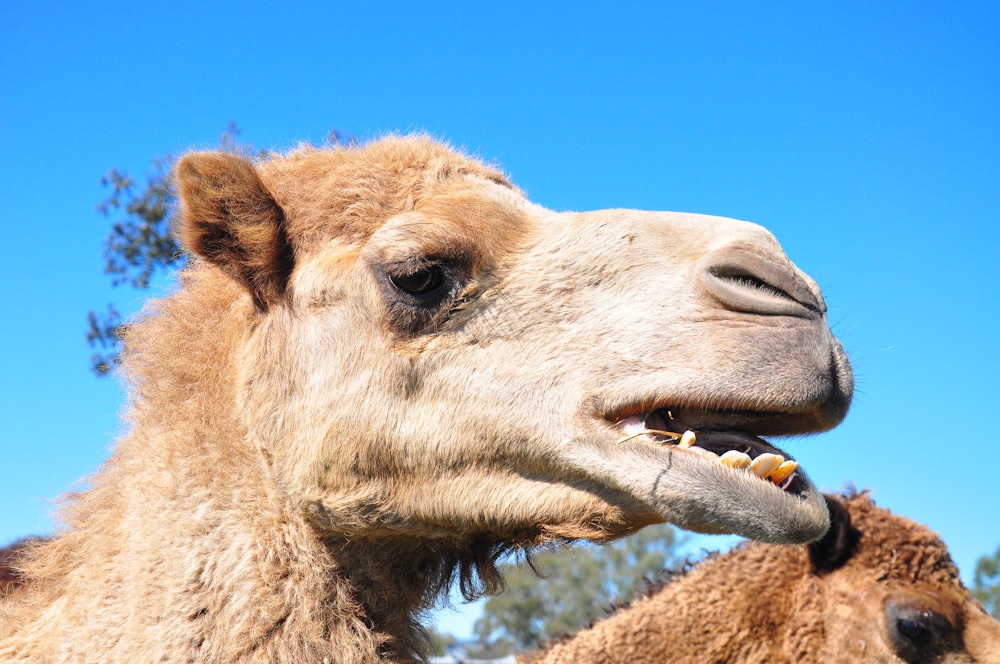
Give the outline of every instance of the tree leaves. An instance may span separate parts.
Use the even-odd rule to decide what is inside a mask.
[[[185,255],[169,231],[169,213],[174,201],[170,184],[170,170],[174,161],[169,155],[154,159],[144,190],[136,191],[135,181],[125,172],[112,168],[101,180],[101,185],[111,190],[108,197],[97,205],[97,209],[104,217],[115,220],[103,243],[104,272],[112,277],[112,286],[127,284],[135,289],[147,289],[155,273],[168,271],[181,266]],[[96,350],[91,356],[91,369],[99,375],[106,375],[118,362],[123,321],[121,316],[113,304],[108,304],[104,313],[89,311],[86,337],[89,345]]]
[[[992,556],[983,556],[977,562],[972,591],[973,596],[981,602],[993,617],[1000,619],[1000,548],[999,546]]]
[[[174,160],[168,156],[154,159],[152,170],[148,176],[146,186],[140,193],[134,190],[135,182],[125,173],[112,168],[101,180],[102,185],[111,189],[110,196],[96,207],[107,218],[120,210],[126,215],[114,223],[104,242],[105,273],[112,275],[113,285],[128,283],[135,288],[143,289],[148,287],[155,271],[168,268],[182,259],[181,249],[169,232],[168,213],[174,201],[170,185],[170,169]]]
[[[475,625],[476,636],[483,642],[501,642],[516,651],[534,648],[549,640],[585,627],[606,614],[613,605],[630,601],[643,586],[644,579],[651,578],[666,568],[681,567],[678,552],[683,540],[672,526],[664,525],[645,527],[633,536],[603,545],[582,545],[545,550],[533,556],[530,565],[508,563],[502,568],[507,587],[503,593],[487,600],[482,618]]]

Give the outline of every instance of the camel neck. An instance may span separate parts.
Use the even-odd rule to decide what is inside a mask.
[[[4,642],[2,661],[62,661],[66,648],[77,650],[74,661],[295,662],[323,660],[364,663],[416,660],[424,645],[413,620],[428,600],[428,574],[418,574],[422,557],[401,543],[324,540],[306,520],[294,513],[276,491],[252,490],[253,483],[240,482],[223,490],[224,481],[177,490],[168,504],[152,504],[143,494],[161,479],[151,467],[137,468],[121,455],[94,479],[95,485],[70,505],[71,528],[41,547],[30,563],[28,583],[36,590],[28,603],[0,605],[0,631],[6,634],[48,633],[51,637],[26,643]],[[95,658],[94,644],[112,630],[123,635]],[[44,650],[68,632],[81,636],[64,644],[61,655]],[[184,463],[172,466],[173,481],[185,476]],[[109,480],[105,473],[126,475],[132,469],[134,476]]]

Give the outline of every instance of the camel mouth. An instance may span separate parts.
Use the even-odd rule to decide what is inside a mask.
[[[768,414],[727,413],[714,416],[708,413],[687,413],[678,409],[660,408],[616,418],[613,426],[622,436],[616,444],[647,444],[657,446],[668,446],[709,459],[735,472],[747,472],[791,495],[800,495],[809,487],[798,472],[799,464],[792,457],[759,436],[757,430],[753,432],[729,427],[735,423],[746,423],[749,418],[758,419]]]

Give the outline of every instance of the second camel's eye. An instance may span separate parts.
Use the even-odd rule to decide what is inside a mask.
[[[431,265],[406,274],[389,275],[389,281],[395,288],[411,296],[422,299],[430,298],[437,294],[446,284],[445,271],[439,265]]]

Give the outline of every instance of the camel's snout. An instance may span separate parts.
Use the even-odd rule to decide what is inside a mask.
[[[791,263],[783,254],[776,251],[772,254],[759,247],[741,246],[737,245],[723,248],[709,253],[699,261],[701,287],[723,307],[735,312],[763,315],[790,316],[811,319],[820,319],[826,314],[826,306],[815,284]]]

